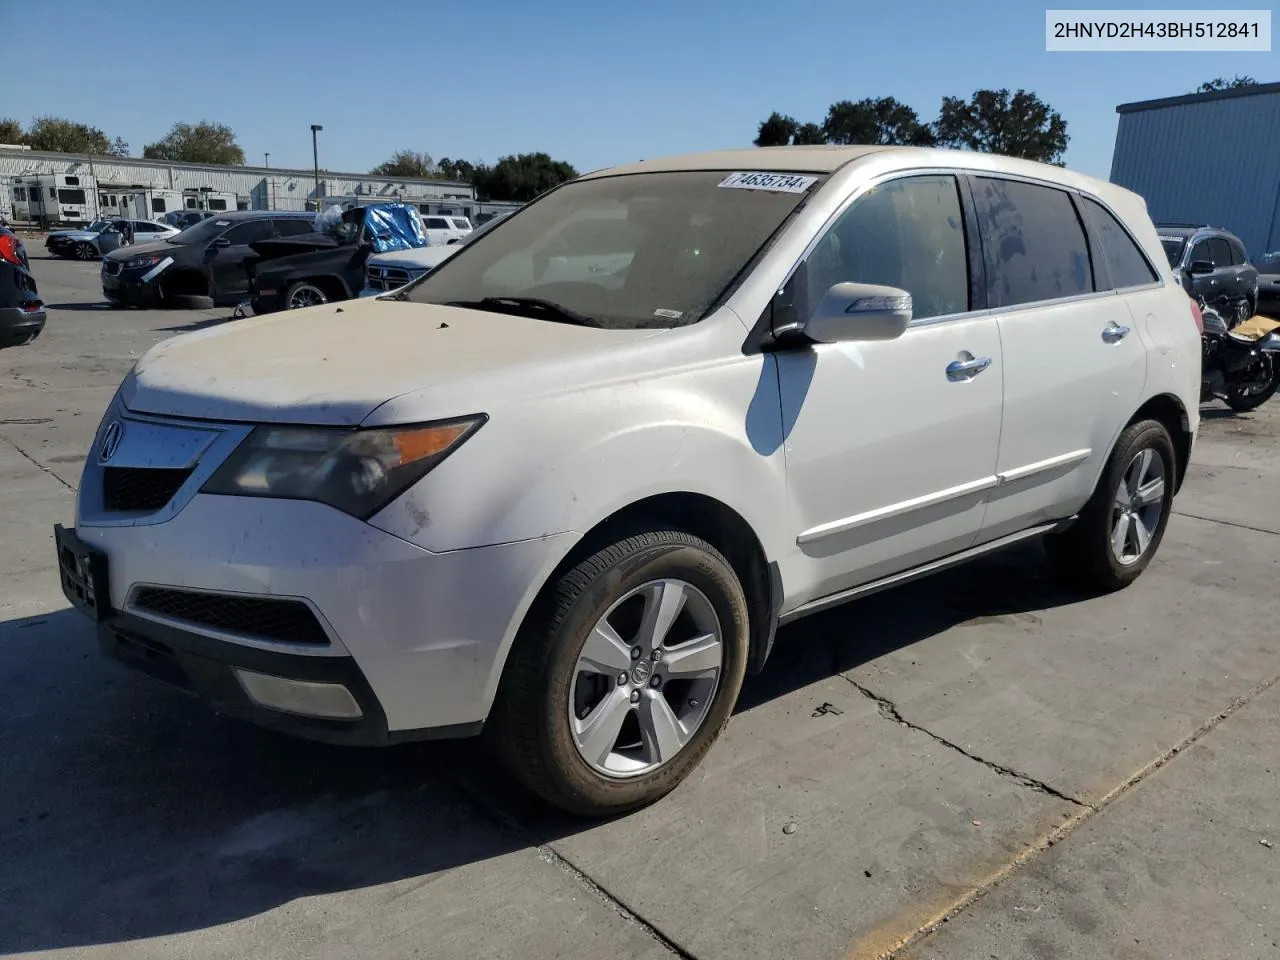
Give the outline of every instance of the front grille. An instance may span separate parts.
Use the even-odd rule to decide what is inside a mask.
[[[103,260],[102,273],[108,276],[113,276],[118,275],[121,271],[121,262],[113,260]]]
[[[172,619],[249,637],[280,642],[310,645],[328,645],[328,636],[309,607],[297,600],[236,596],[175,589],[144,587],[137,590],[132,606],[137,610],[146,611]]]
[[[191,473],[191,469],[178,469],[106,467],[103,474],[103,492],[104,508],[108,511],[128,512],[155,511],[161,509],[169,502]]]
[[[420,271],[410,271],[404,268],[376,266],[368,267],[366,275],[366,286],[371,289],[386,291],[396,289],[408,283],[422,272]]]

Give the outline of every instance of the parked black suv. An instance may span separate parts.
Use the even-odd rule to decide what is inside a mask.
[[[1280,251],[1261,255],[1255,263],[1259,273],[1258,311],[1274,319],[1280,319]]]
[[[1258,302],[1259,272],[1250,262],[1244,246],[1238,237],[1224,229],[1210,226],[1185,224],[1157,224],[1157,230],[1171,267],[1189,295],[1201,294],[1208,305],[1214,307],[1230,322],[1238,322],[1255,314]]]
[[[254,255],[251,244],[272,238],[312,233],[315,213],[271,211],[243,211],[220,214],[197,223],[168,239],[150,243],[137,243],[114,250],[102,258],[101,280],[106,300],[120,305],[198,307],[234,305],[248,298],[248,276],[244,261]]]
[[[10,229],[0,225],[0,348],[19,346],[30,342],[38,336],[45,326],[46,312],[38,294],[36,283],[30,272],[28,258],[22,240]]]

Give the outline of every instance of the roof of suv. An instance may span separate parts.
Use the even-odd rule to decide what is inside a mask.
[[[228,220],[232,221],[268,218],[307,218],[312,219],[317,215],[313,212],[297,211],[245,210],[247,211],[230,211],[226,212],[216,211],[208,212],[219,220]],[[199,211],[204,213],[209,211]]]
[[[851,163],[871,157],[881,157],[895,161],[895,166],[903,166],[905,161],[914,161],[911,165],[964,169],[979,172],[1003,173],[1056,182],[1086,190],[1097,195],[1117,196],[1124,193],[1141,202],[1137,195],[1116,184],[1053,165],[991,153],[924,147],[865,145],[805,145],[800,146],[754,147],[661,157],[597,170],[583,175],[580,179],[640,173],[687,171],[747,170],[830,174]]]

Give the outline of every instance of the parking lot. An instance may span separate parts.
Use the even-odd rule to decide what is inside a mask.
[[[574,822],[530,799],[467,742],[362,751],[302,743],[216,716],[199,703],[100,660],[89,622],[68,609],[58,587],[50,527],[70,522],[81,465],[101,413],[130,364],[159,339],[229,321],[229,311],[119,311],[102,306],[97,263],[45,260],[34,238],[32,268],[50,310],[46,332],[29,347],[0,351],[0,469],[6,503],[0,526],[0,890],[0,955],[112,958],[582,958],[1127,958],[1276,956],[1280,932],[1280,399],[1246,416],[1208,405],[1190,471],[1156,562],[1130,590],[1092,599],[1064,593],[1049,580],[1038,545],[1027,547],[785,627],[765,674],[748,680],[736,717],[703,766],[672,796],[645,811],[607,823]]]

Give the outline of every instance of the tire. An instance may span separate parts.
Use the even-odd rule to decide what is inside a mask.
[[[1143,420],[1126,427],[1118,440],[1092,496],[1069,529],[1045,537],[1046,553],[1054,573],[1069,585],[1090,591],[1109,592],[1125,588],[1141,575],[1159,548],[1171,513],[1177,466],[1172,439],[1164,425],[1154,420]],[[1134,471],[1140,456],[1148,465],[1142,487],[1150,491],[1157,470],[1162,483],[1159,504],[1152,509],[1152,503],[1133,511],[1137,500],[1123,496],[1123,508],[1117,502],[1125,492],[1132,492]],[[1127,517],[1122,558],[1112,543],[1122,517]],[[1140,551],[1130,549],[1139,530],[1145,531],[1147,542]]]
[[[1226,401],[1234,412],[1249,412],[1261,406],[1275,394],[1280,384],[1280,370],[1271,356],[1264,354],[1264,360],[1271,369],[1271,376],[1267,386],[1255,393],[1243,393],[1238,386],[1228,386]]]
[[[290,285],[287,289],[283,299],[283,309],[298,309],[325,304],[329,302],[328,295],[317,285],[308,281],[299,281]]]
[[[83,261],[89,261],[97,258],[98,254],[97,250],[89,242],[80,242],[75,247],[74,252],[76,259]]]
[[[748,651],[748,610],[742,586],[725,557],[707,542],[683,532],[656,529],[620,539],[583,560],[550,585],[532,609],[513,646],[485,734],[512,773],[543,799],[571,814],[588,817],[618,814],[650,804],[670,792],[698,766],[728,721],[742,686]],[[644,613],[677,601],[677,592],[685,598],[657,648],[642,640]],[[604,622],[623,643],[605,641],[595,628]],[[714,644],[706,641],[719,632],[718,670],[713,680],[706,671],[717,670]],[[582,660],[590,639],[591,666]],[[698,679],[688,679],[694,667],[704,670]],[[661,731],[675,738],[662,745]],[[662,723],[676,717],[676,728]]]

